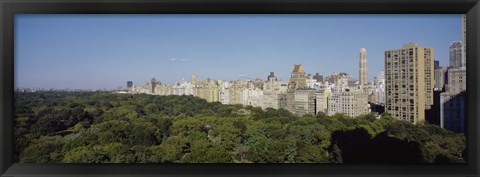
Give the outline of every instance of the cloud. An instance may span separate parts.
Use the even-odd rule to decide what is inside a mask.
[[[183,58],[184,59],[172,58],[168,60],[171,62],[190,62],[191,60]]]

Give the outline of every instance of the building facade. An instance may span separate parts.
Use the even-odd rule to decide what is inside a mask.
[[[456,132],[464,132],[465,120],[466,96],[466,67],[459,67],[457,68],[448,68],[448,85],[446,85],[446,92],[440,93],[440,126],[448,130]]]
[[[449,47],[450,55],[450,67],[454,68],[463,67],[465,66],[465,61],[462,55],[463,51],[462,42],[460,41],[455,41],[451,43]]]
[[[433,89],[434,79],[433,70],[434,66],[433,53],[434,53],[433,48],[422,47],[413,43],[403,45],[400,49],[389,50],[385,51],[385,75],[386,79],[385,98],[385,111],[395,117],[399,119],[411,122],[415,124],[425,122],[425,110],[430,108],[433,103]]]
[[[436,68],[435,67],[434,76],[435,82],[434,86],[435,90],[440,90],[440,91],[444,89],[447,79],[447,68],[445,67],[440,66]]]
[[[369,94],[363,91],[359,90],[355,90],[345,89],[344,91],[336,92],[332,93],[328,98],[328,107],[327,114],[331,116],[337,113],[343,113],[349,116],[355,117],[361,115],[370,113],[371,110],[368,102]]]
[[[288,83],[292,85],[291,87],[295,89],[303,89],[307,87],[307,85],[306,81],[307,77],[306,77],[305,73],[301,64],[295,64],[292,73],[291,71],[290,83]]]

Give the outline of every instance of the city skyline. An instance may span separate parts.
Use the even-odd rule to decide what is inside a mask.
[[[368,65],[368,82],[383,69],[384,51],[411,42],[435,49],[435,60],[440,61],[440,65],[445,66],[449,63],[449,49],[450,42],[461,40],[461,14],[452,15],[194,15],[20,15],[16,16],[15,37],[15,75],[16,87],[37,88],[68,88],[91,89],[114,88],[125,85],[126,81],[133,81],[134,85],[147,82],[153,77],[162,82],[170,84],[183,78],[188,81],[191,74],[196,73],[200,80],[208,78],[227,80],[247,79],[243,75],[264,80],[271,71],[281,80],[289,80],[292,64],[302,64],[308,74],[318,73],[327,76],[335,72],[346,72],[358,80],[359,48],[366,48]]]

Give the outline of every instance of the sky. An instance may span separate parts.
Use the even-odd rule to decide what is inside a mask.
[[[327,76],[335,72],[347,72],[357,79],[359,74],[359,53],[361,48],[367,48],[368,77],[370,81],[384,68],[384,51],[401,48],[403,44],[411,42],[417,43],[421,46],[434,48],[435,60],[439,60],[441,66],[447,66],[449,62],[449,45],[454,41],[461,40],[461,14],[399,15],[330,15],[326,14],[304,15],[254,15],[226,15],[222,14],[210,15],[183,15],[179,14],[133,15],[128,14],[100,15],[21,14],[15,16],[15,86],[25,88],[113,89],[121,86],[125,89],[127,81],[133,81],[134,85],[140,85],[154,78],[163,83],[171,84],[181,79],[190,80],[192,72],[196,74],[198,80],[206,78],[228,80],[266,78],[272,71],[280,80],[288,80],[295,64],[301,64],[307,74],[319,74]]]

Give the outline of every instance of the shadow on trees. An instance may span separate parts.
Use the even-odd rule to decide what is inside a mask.
[[[353,130],[339,131],[333,132],[331,141],[332,143],[331,149],[336,145],[340,150],[339,154],[333,154],[333,156],[340,156],[343,163],[421,163],[423,160],[419,142],[403,140],[388,136],[386,132],[382,132],[373,138],[364,128],[357,128]]]

